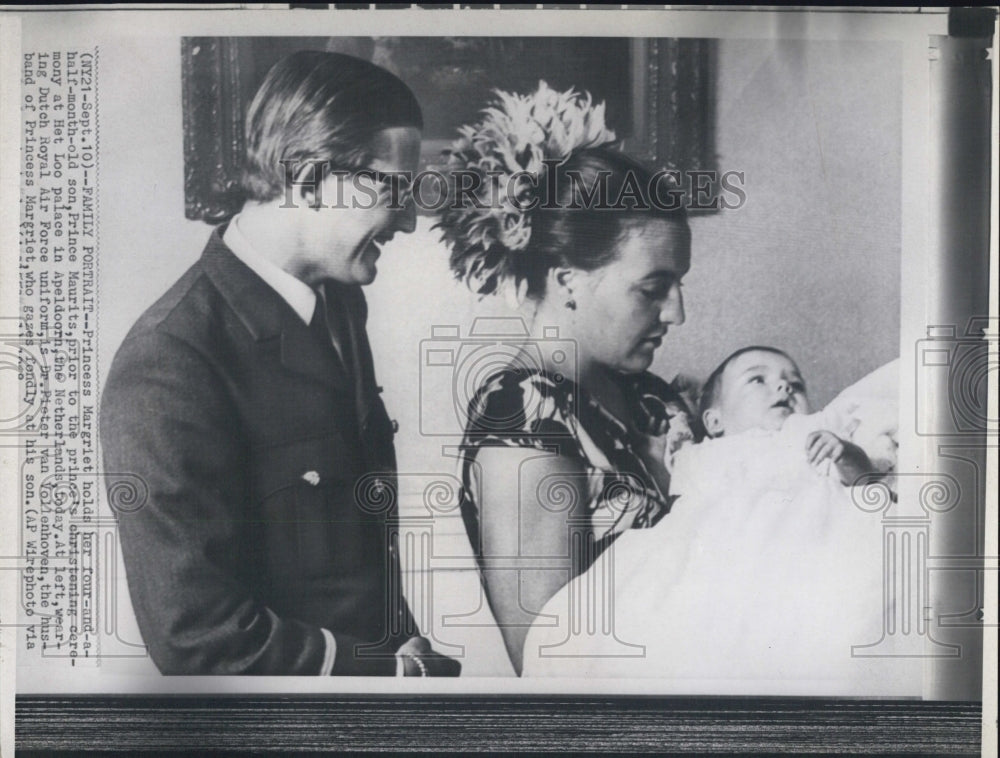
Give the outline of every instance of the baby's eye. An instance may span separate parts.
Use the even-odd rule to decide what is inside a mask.
[[[794,381],[789,384],[792,390],[797,393],[801,393],[805,391],[805,385],[801,382]]]
[[[752,375],[748,380],[749,383],[763,384],[765,380],[763,375]]]

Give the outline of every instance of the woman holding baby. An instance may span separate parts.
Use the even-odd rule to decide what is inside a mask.
[[[851,504],[848,488],[873,470],[865,451],[850,441],[858,427],[858,402],[834,402],[820,413],[810,413],[804,381],[794,360],[778,349],[758,346],[735,352],[709,377],[695,417],[677,389],[648,371],[665,334],[685,320],[680,284],[690,267],[691,235],[682,206],[662,201],[673,192],[646,168],[615,148],[600,107],[572,91],[557,93],[543,85],[532,96],[499,95],[480,123],[464,128],[448,159],[457,189],[440,220],[454,272],[477,294],[500,294],[523,315],[531,333],[514,359],[483,377],[469,405],[462,452],[463,516],[489,604],[516,673],[580,676],[655,676],[678,679],[753,682],[777,677],[882,681],[882,673],[851,654],[851,645],[877,640],[880,605],[880,528]]]
[[[668,329],[685,321],[680,282],[689,269],[691,237],[683,209],[670,207],[650,171],[613,147],[615,135],[604,127],[603,106],[592,106],[588,96],[555,92],[543,86],[526,98],[504,94],[478,125],[466,128],[450,155],[450,168],[481,177],[477,198],[450,203],[441,220],[454,272],[479,294],[501,294],[524,315],[531,334],[517,360],[484,379],[471,402],[463,448],[463,515],[487,596],[515,670],[521,674],[525,636],[536,614],[561,587],[585,570],[623,531],[653,526],[671,510],[669,453],[693,433],[687,407],[677,390],[647,371]]]

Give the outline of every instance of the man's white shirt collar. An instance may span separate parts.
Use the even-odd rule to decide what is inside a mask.
[[[317,296],[313,288],[282,269],[256,250],[239,229],[239,215],[230,221],[223,238],[224,242],[234,254],[285,300],[305,323],[309,324],[313,316]]]

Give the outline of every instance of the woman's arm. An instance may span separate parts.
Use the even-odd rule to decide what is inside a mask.
[[[585,469],[581,463],[552,453],[531,448],[485,447],[478,452],[475,465],[479,467],[482,496],[479,509],[483,575],[489,602],[498,624],[515,671],[520,675],[523,664],[523,646],[529,627],[546,602],[580,570],[580,550],[571,550],[571,533],[576,532],[584,542],[591,539],[584,506],[587,494]]]

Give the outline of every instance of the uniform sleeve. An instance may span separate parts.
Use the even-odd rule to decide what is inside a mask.
[[[246,539],[248,495],[246,457],[239,422],[219,372],[189,345],[166,333],[154,331],[139,338],[130,337],[116,357],[106,385],[101,412],[101,436],[111,507],[116,510],[130,593],[137,620],[152,659],[164,674],[320,674],[330,647],[321,628],[278,615],[253,597],[253,568],[263,557],[253,555],[252,541]],[[116,508],[118,496],[131,490],[135,498],[128,508]]]

